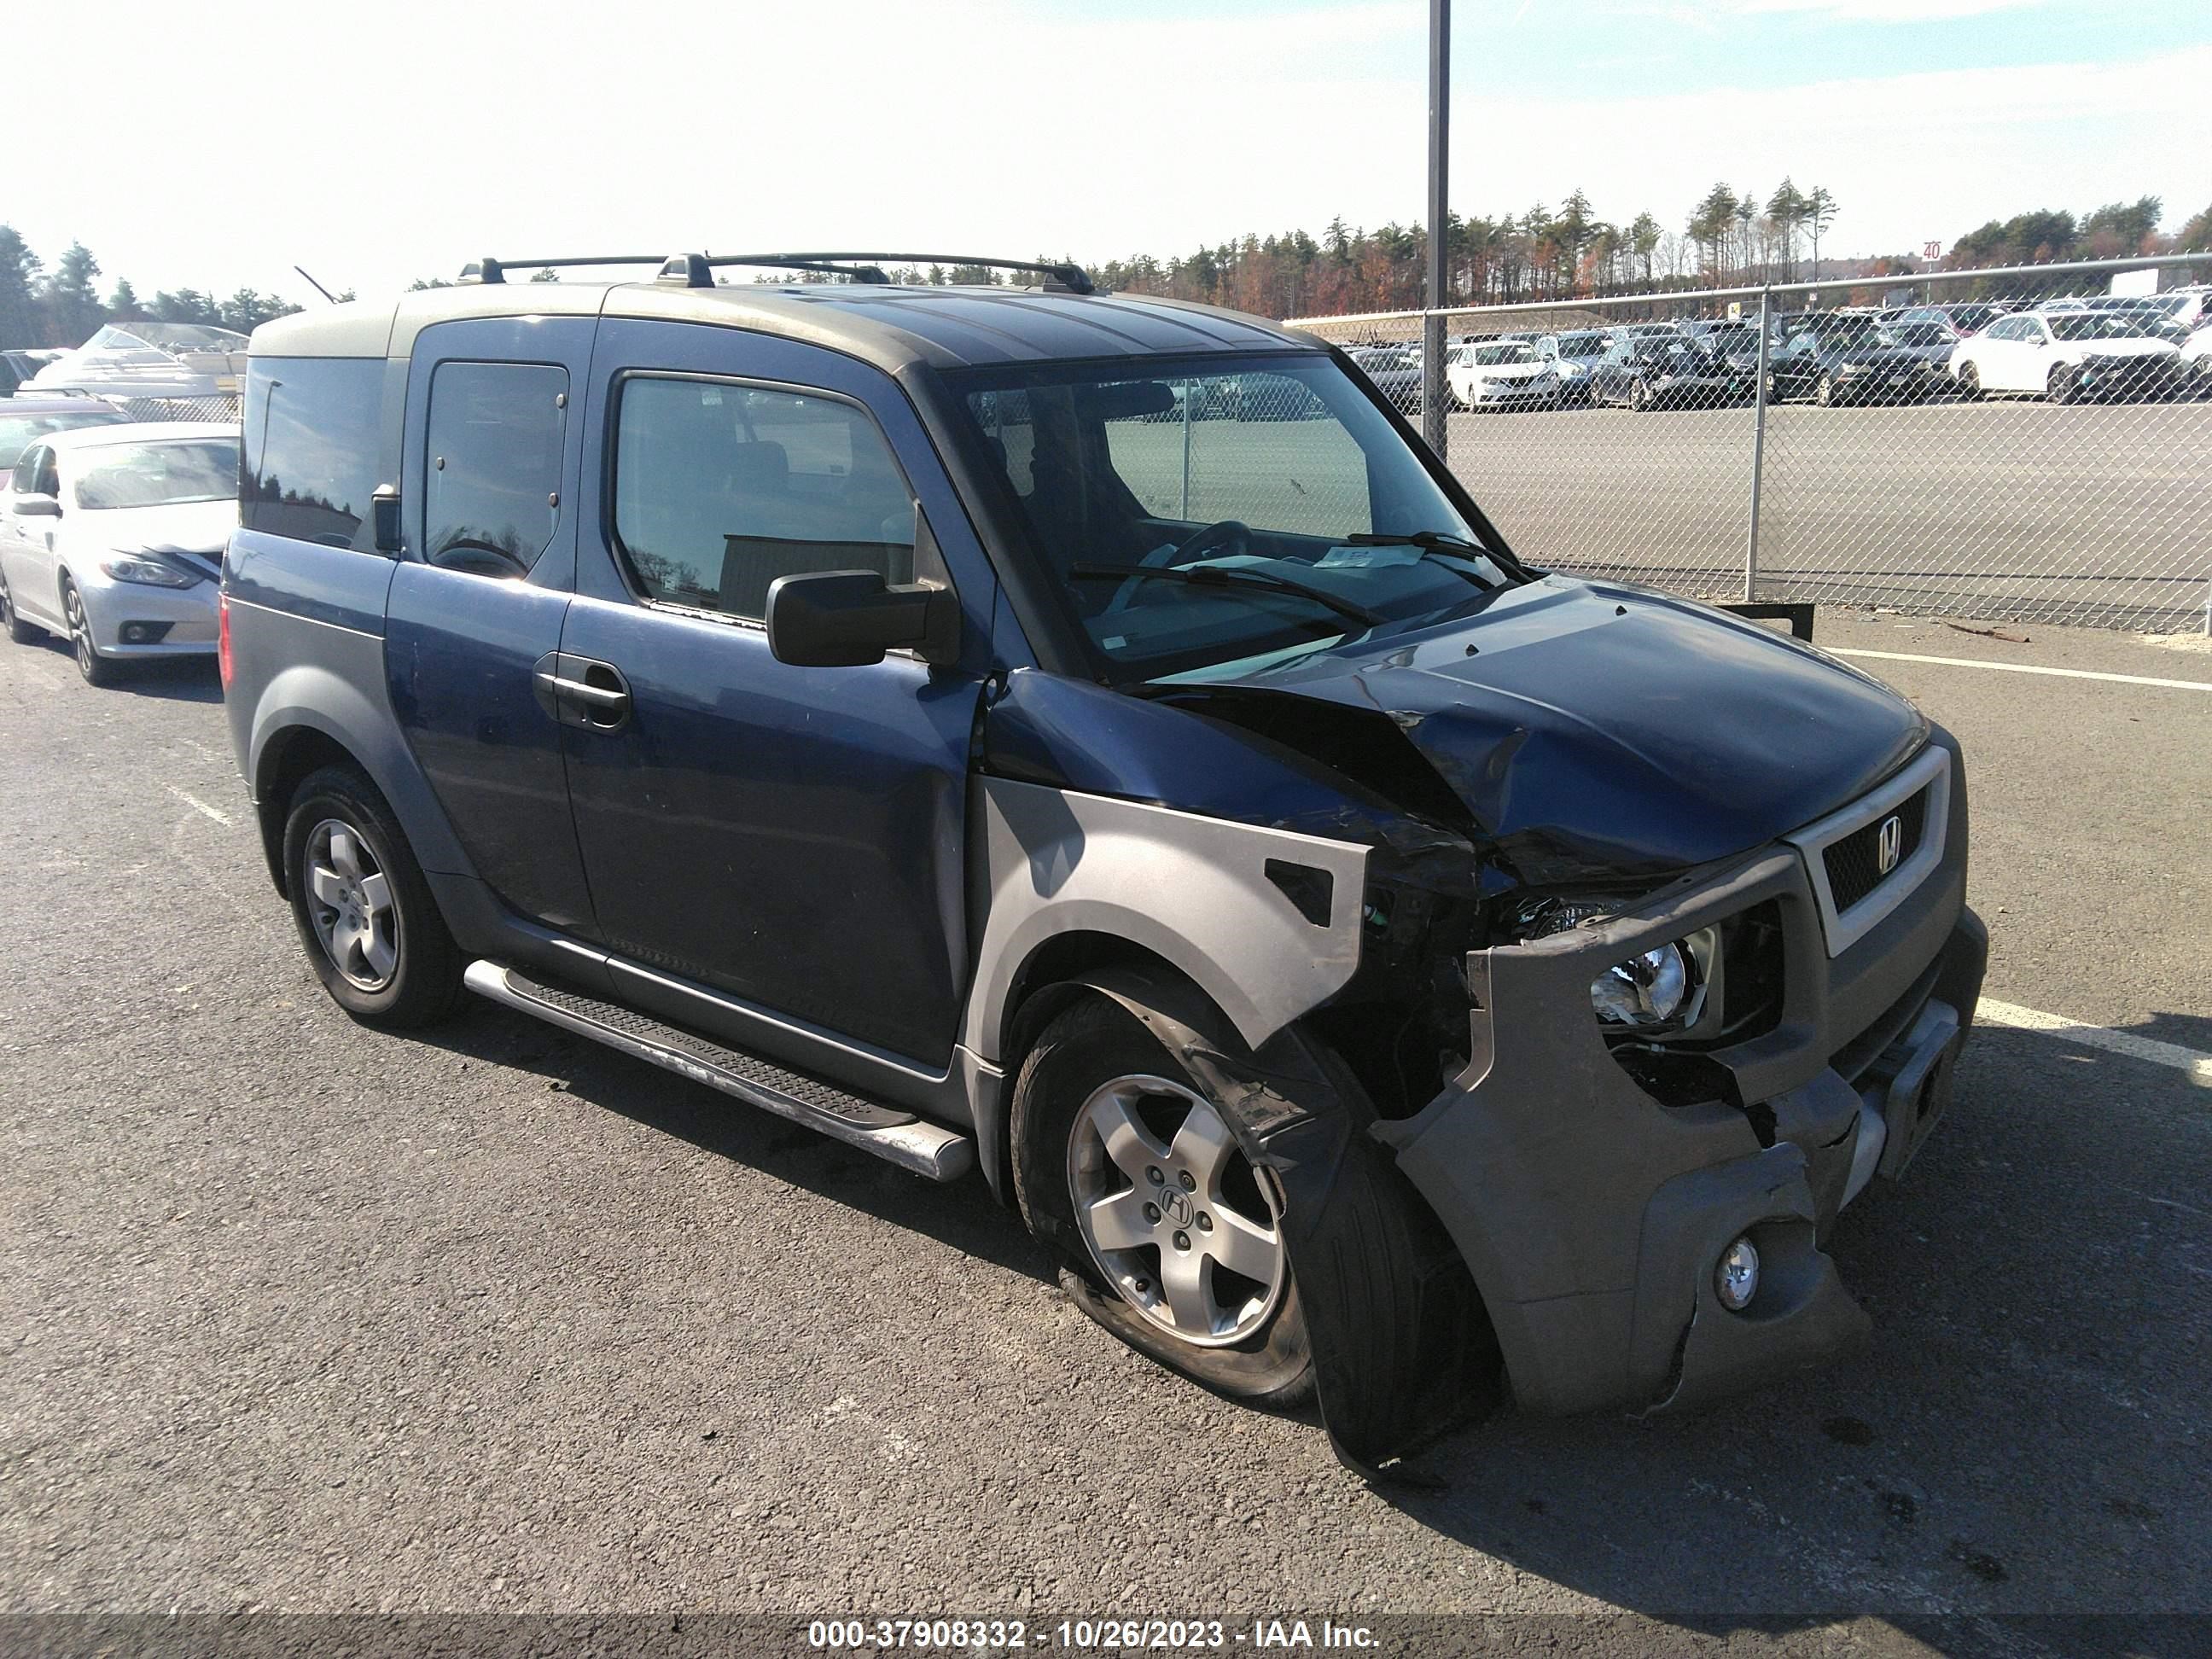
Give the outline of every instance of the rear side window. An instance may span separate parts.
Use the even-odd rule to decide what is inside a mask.
[[[426,558],[434,564],[495,575],[526,574],[544,551],[557,526],[568,374],[557,365],[454,362],[439,364],[431,383],[427,427]]]
[[[245,409],[240,520],[246,529],[337,547],[374,551],[369,502],[378,478],[378,417],[385,362],[380,358],[254,358],[250,361]]]
[[[872,570],[895,585],[912,581],[915,512],[911,492],[873,420],[860,407],[830,397],[687,379],[632,375],[623,382],[617,418],[613,523],[618,544],[646,594],[662,602],[754,619],[764,616],[768,586],[780,576],[833,570]]]

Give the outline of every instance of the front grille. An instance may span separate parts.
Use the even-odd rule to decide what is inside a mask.
[[[1893,815],[1899,821],[1900,836],[1897,859],[1891,873],[1908,861],[1919,846],[1924,829],[1929,791],[1924,787],[1900,803],[1893,814],[1887,814],[1824,848],[1822,854],[1836,912],[1841,915],[1872,894],[1888,876],[1877,866],[1877,849],[1882,824]]]

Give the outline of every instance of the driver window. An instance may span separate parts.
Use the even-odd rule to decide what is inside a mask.
[[[616,416],[614,526],[619,547],[646,597],[656,602],[754,620],[764,617],[768,589],[781,576],[831,571],[871,570],[895,586],[913,580],[916,517],[915,497],[884,436],[865,410],[840,398],[726,382],[641,375],[624,379]]]
[[[447,362],[436,368],[428,399],[424,544],[430,563],[502,578],[526,575],[549,545],[557,523],[566,411],[567,370],[555,365]]]

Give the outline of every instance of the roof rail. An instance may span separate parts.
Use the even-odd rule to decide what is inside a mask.
[[[656,281],[690,287],[712,287],[714,269],[738,266],[799,270],[847,276],[868,285],[886,285],[892,280],[879,266],[883,262],[978,266],[1042,275],[1046,289],[1086,295],[1097,292],[1092,280],[1080,266],[1073,264],[1015,260],[978,256],[893,252],[817,252],[734,254],[679,253],[503,259],[488,256],[464,266],[459,279],[462,283],[502,284],[508,269],[556,269],[618,264],[648,264],[659,267]]]

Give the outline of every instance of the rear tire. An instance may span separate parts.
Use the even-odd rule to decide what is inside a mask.
[[[2046,383],[2046,396],[2051,403],[2062,405],[2074,404],[2079,400],[2081,394],[2080,373],[2069,365],[2060,364],[2051,369]]]
[[[331,997],[356,1021],[379,1029],[401,1030],[428,1025],[451,1014],[459,997],[464,963],[421,870],[392,811],[368,777],[352,766],[330,766],[309,775],[295,791],[284,827],[284,870],[296,926],[313,969]]]
[[[15,605],[3,572],[0,572],[0,622],[4,622],[8,636],[14,643],[26,645],[38,642],[46,636],[45,629],[23,619]]]
[[[1956,378],[1957,386],[1961,398],[1968,401],[1978,401],[1984,397],[1984,391],[1976,365],[1970,362],[1960,364]]]
[[[1209,1167],[1204,1152],[1238,1109],[1207,1097],[1201,1084],[1124,1008],[1101,996],[1086,996],[1048,1024],[1017,1074],[1011,1115],[1015,1192],[1025,1222],[1091,1293],[1078,1302],[1116,1335],[1156,1360],[1220,1394],[1272,1407],[1293,1405],[1312,1389],[1311,1346],[1284,1249],[1279,1189],[1232,1144]],[[1101,1122],[1134,1125],[1120,1132],[1110,1151]]]

